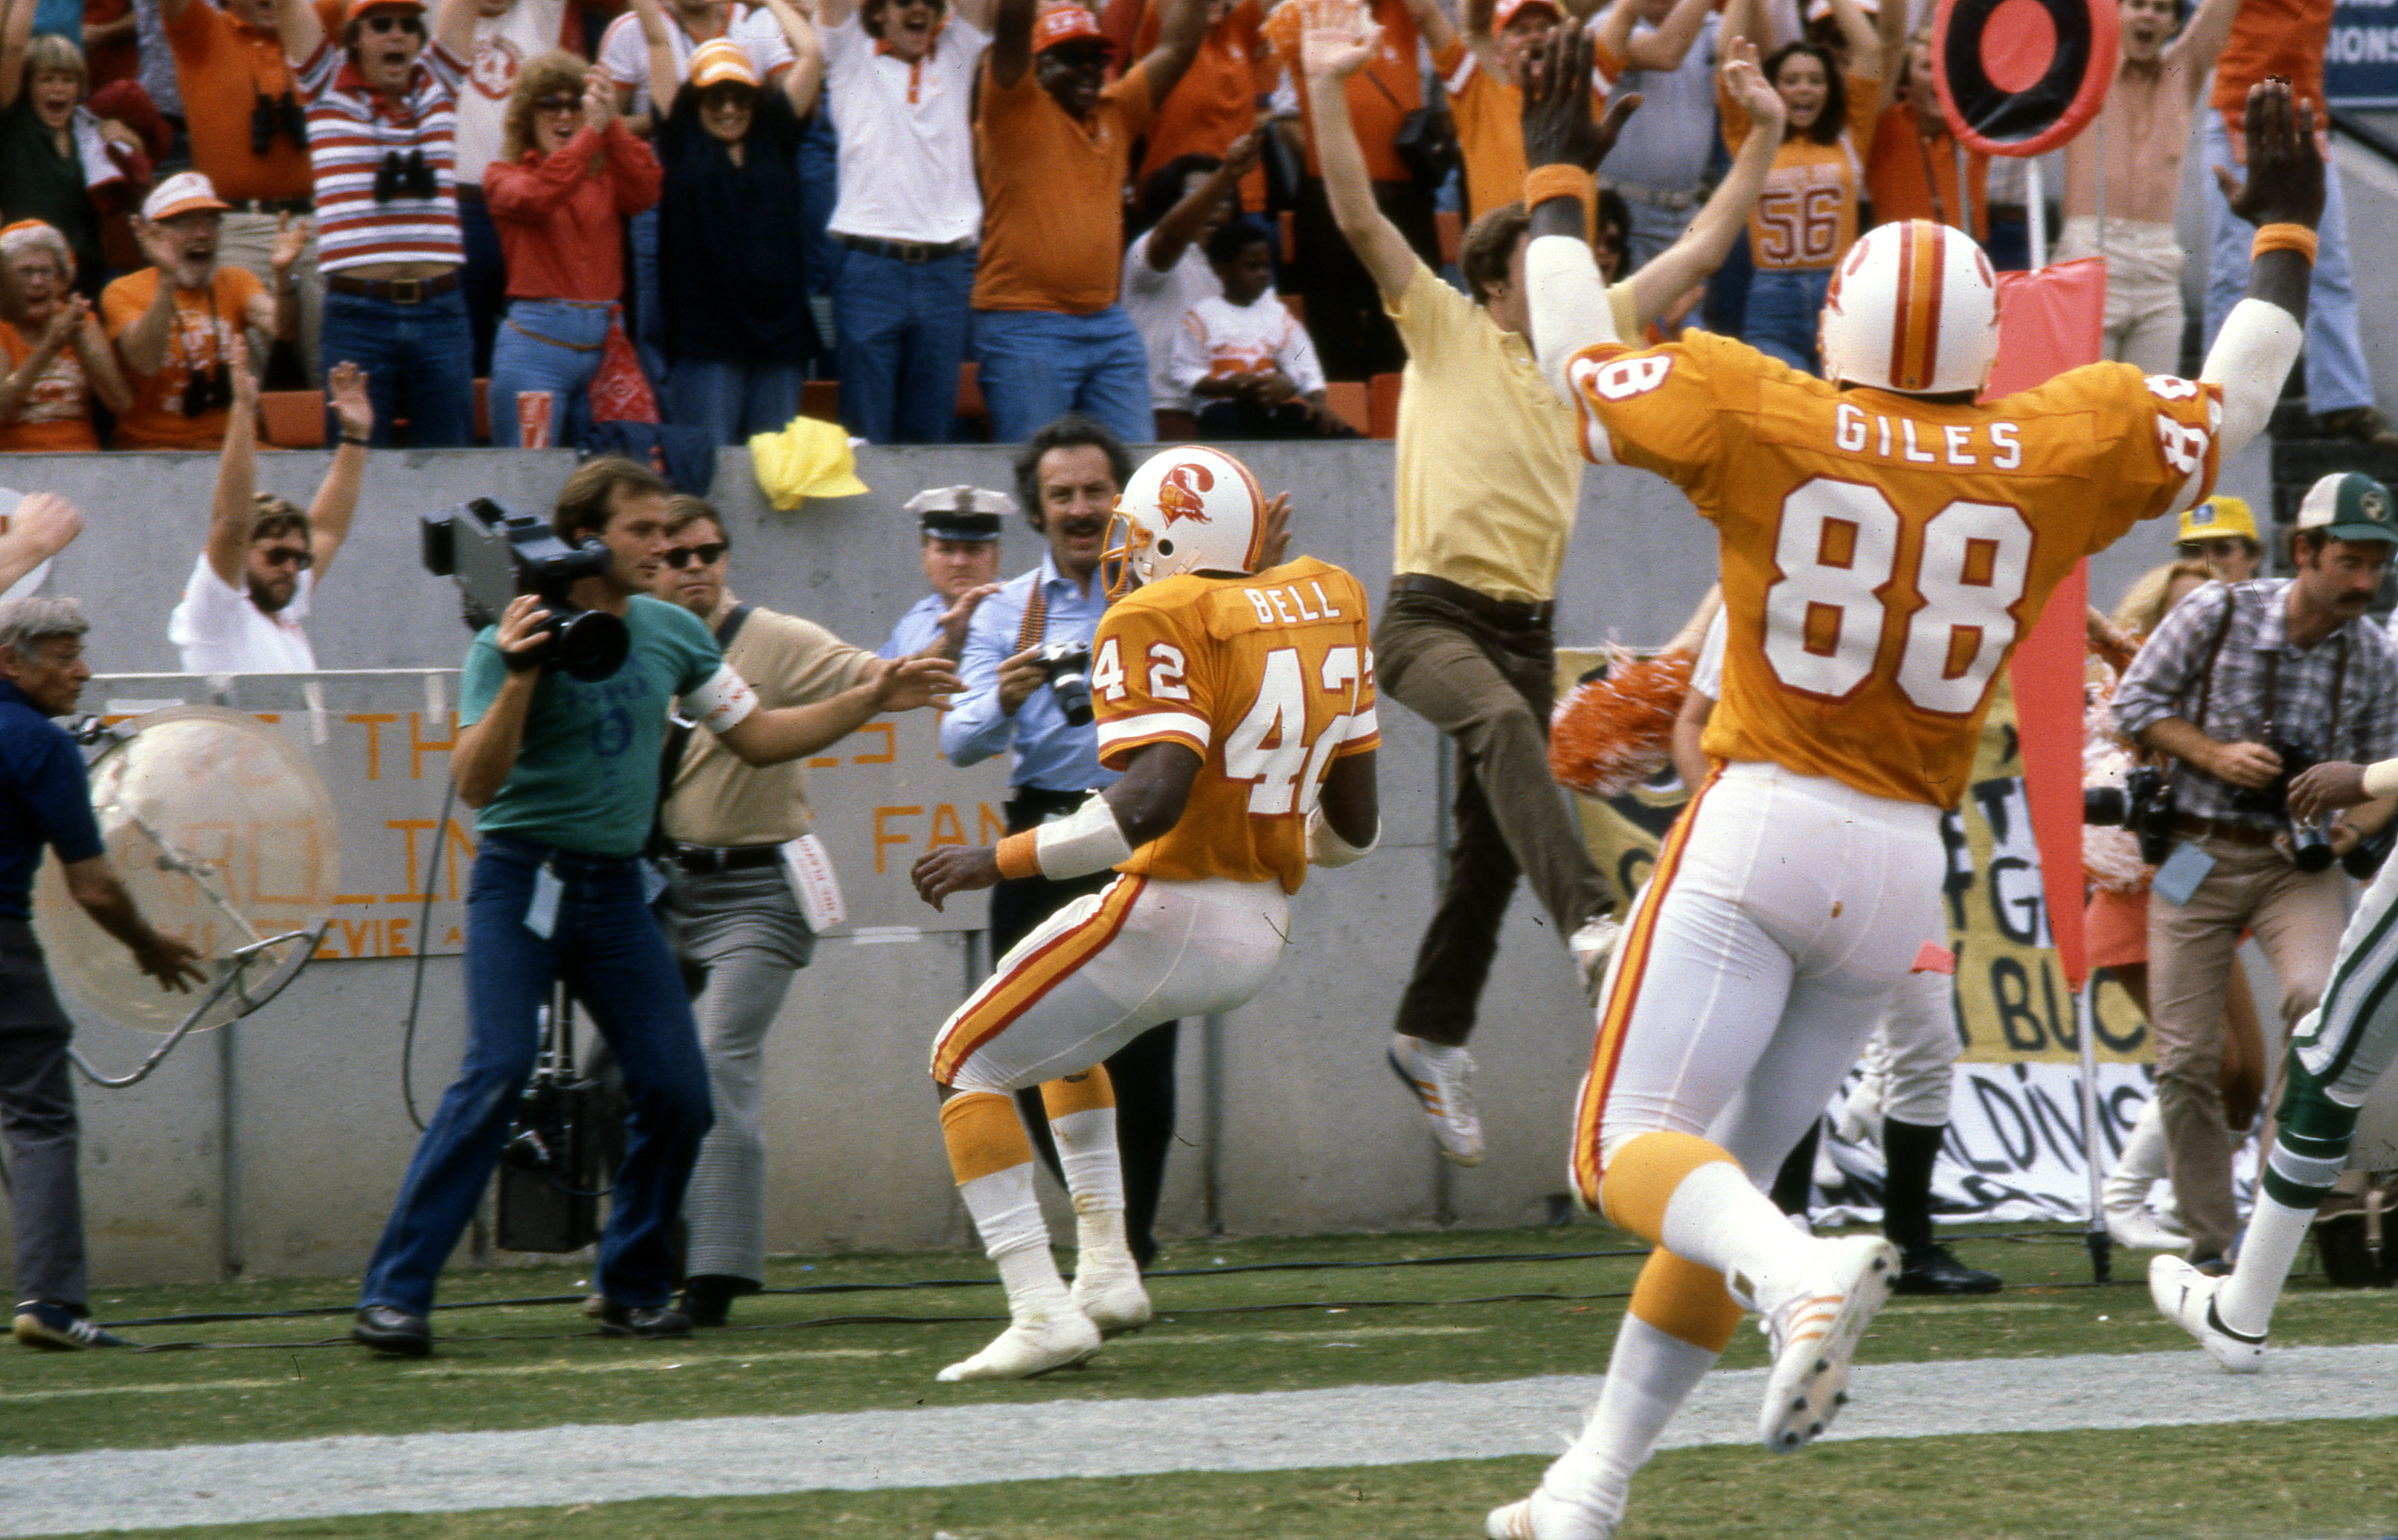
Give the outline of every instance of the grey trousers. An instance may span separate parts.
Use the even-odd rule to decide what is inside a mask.
[[[0,1144],[5,1144],[13,1228],[16,1297],[82,1308],[87,1303],[88,1274],[77,1169],[79,1128],[67,1051],[73,1029],[53,992],[44,958],[27,922],[0,919]]]
[[[688,1234],[685,1275],[762,1279],[765,1149],[761,1127],[762,1043],[787,996],[792,974],[811,960],[815,942],[781,864],[718,873],[670,872],[665,914],[667,934],[680,962],[702,980],[694,1005],[716,1112],[687,1189],[682,1212]]]

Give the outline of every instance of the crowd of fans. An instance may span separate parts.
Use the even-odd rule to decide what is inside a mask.
[[[873,443],[943,442],[958,435],[962,365],[977,364],[992,438],[1015,442],[1066,410],[1083,410],[1124,438],[1348,435],[1325,386],[1399,369],[1406,358],[1382,301],[1333,216],[1300,47],[1312,0],[254,0],[0,1],[0,450],[211,447],[222,441],[237,337],[274,386],[315,388],[342,362],[367,372],[379,443],[456,446],[478,437],[472,380],[488,376],[492,444],[574,443],[629,401],[728,445],[788,423],[810,380],[835,380],[843,425]],[[1342,86],[1378,209],[1453,283],[1473,226],[1513,204],[1524,169],[1517,71],[1570,10],[1593,4],[1597,84],[1643,98],[1610,160],[1596,236],[1610,279],[1656,257],[1684,231],[1748,132],[1716,79],[1723,39],[1756,43],[1788,118],[1745,243],[1657,318],[1652,336],[1706,325],[1812,370],[1816,315],[1837,260],[1874,221],[1925,216],[1974,231],[2002,268],[2027,261],[2022,163],[1970,154],[1948,134],[1930,78],[1929,22],[1867,1],[1632,0],[1372,0],[1377,50]],[[2183,346],[2172,209],[2191,106],[2218,55],[2249,70],[2230,0],[2205,0],[2184,23],[2164,0],[2123,0],[2125,56],[2108,112],[2123,118],[2106,167],[2121,218],[2096,219],[2095,158],[2068,161],[2067,245],[2114,260],[2109,352],[2170,370]],[[2334,431],[2393,443],[2356,368],[2327,344],[2316,407]]]

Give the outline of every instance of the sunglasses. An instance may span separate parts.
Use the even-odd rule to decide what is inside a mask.
[[[303,547],[279,545],[267,548],[258,553],[267,566],[273,568],[290,566],[301,570],[306,570],[314,566],[313,553]]]
[[[579,111],[583,99],[570,95],[551,95],[539,98],[532,103],[535,113],[546,114]]]
[[[397,15],[384,13],[370,15],[363,19],[362,25],[365,31],[378,34],[387,33],[396,31],[411,35],[422,36],[424,31],[423,20],[414,15]]]
[[[729,548],[727,544],[721,542],[710,542],[691,546],[672,547],[662,554],[662,559],[670,567],[679,570],[691,564],[694,559],[702,565],[713,565],[722,558]]]

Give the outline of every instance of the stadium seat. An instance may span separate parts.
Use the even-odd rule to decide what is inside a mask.
[[[1440,210],[1435,213],[1437,247],[1443,267],[1453,266],[1459,263],[1462,238],[1462,218],[1456,210]]]
[[[265,443],[282,449],[322,447],[327,439],[325,395],[318,390],[262,391],[259,400],[263,434]]]
[[[1195,414],[1177,408],[1159,408],[1152,411],[1153,429],[1156,441],[1161,443],[1194,441],[1199,437]]]
[[[1367,436],[1379,439],[1394,439],[1398,418],[1398,407],[1403,377],[1398,372],[1374,375],[1367,383],[1369,401]]]
[[[807,380],[803,385],[801,416],[829,422],[839,422],[839,382],[828,380]]]
[[[988,440],[990,436],[990,413],[979,387],[977,362],[968,358],[961,367],[958,396],[955,414],[958,420],[968,426],[975,439]]]
[[[1367,384],[1353,382],[1330,382],[1327,385],[1326,405],[1336,415],[1354,428],[1358,433],[1370,435],[1371,428],[1370,393]]]
[[[474,400],[474,440],[476,444],[489,446],[492,441],[488,377],[478,377],[473,382]],[[562,431],[564,424],[558,424],[559,429]]]
[[[1277,217],[1280,244],[1280,260],[1286,265],[1296,262],[1297,257],[1295,232],[1295,216],[1292,210],[1282,210]]]
[[[1281,301],[1303,329],[1306,323],[1306,302],[1303,295],[1286,294],[1279,296]]]

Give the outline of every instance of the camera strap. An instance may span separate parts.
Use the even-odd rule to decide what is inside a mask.
[[[1036,579],[1021,623],[1014,651],[1020,653],[1042,641],[1045,634],[1046,597],[1043,584]]]
[[[673,777],[697,725],[675,713],[662,748],[657,781],[657,793],[652,825],[646,850],[653,856],[662,855],[667,845],[663,831],[663,806],[671,789]],[[748,603],[737,603],[715,630],[715,637],[721,650],[727,651],[756,606]]]
[[[2323,758],[2335,757],[2348,658],[2348,635],[2344,626],[2337,636],[2337,647],[2330,694],[2331,713],[2323,742]],[[2276,713],[2279,655],[2277,651],[2267,654],[2265,661],[2265,689],[2263,720],[2267,738],[2282,741],[2282,725]]]

